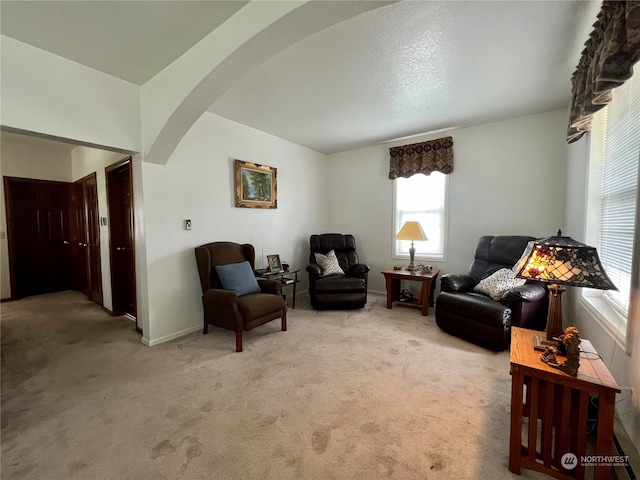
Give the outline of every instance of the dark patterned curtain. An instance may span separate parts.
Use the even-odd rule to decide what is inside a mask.
[[[633,75],[633,65],[640,60],[640,1],[604,1],[593,30],[586,43],[576,70],[572,77],[572,93],[570,117],[567,135],[567,143],[575,142],[590,130],[593,114],[611,102],[611,90],[622,84]]]
[[[408,178],[417,173],[422,173],[428,176],[431,172],[438,171],[449,175],[453,170],[453,141],[451,136],[439,139],[418,143],[390,148],[390,165],[389,178],[394,179],[401,177]]]

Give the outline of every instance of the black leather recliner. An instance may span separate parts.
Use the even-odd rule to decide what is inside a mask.
[[[315,234],[310,236],[310,249],[309,264],[306,269],[309,275],[309,289],[311,305],[318,309],[351,309],[364,307],[367,301],[367,285],[369,266],[360,263],[356,250],[356,243],[353,235],[345,234],[328,233],[319,235]],[[314,253],[325,255],[333,249],[344,274],[322,276],[322,268],[318,265]]]
[[[437,325],[446,332],[489,349],[496,351],[507,349],[510,344],[510,330],[512,325],[537,330],[544,330],[548,311],[548,291],[542,283],[529,281],[524,285],[507,290],[498,302],[487,295],[472,290],[483,279],[503,268],[511,269],[520,258],[527,245],[535,237],[521,236],[483,236],[477,244],[472,265],[468,274],[446,274],[441,277],[441,292],[436,301],[435,315]]]

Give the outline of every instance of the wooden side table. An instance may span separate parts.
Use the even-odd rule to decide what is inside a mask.
[[[401,280],[417,281],[422,283],[420,295],[411,302],[401,302],[404,304],[422,306],[422,315],[427,317],[429,305],[432,301],[436,283],[434,282],[441,271],[434,269],[429,272],[422,272],[403,270],[386,269],[381,272],[385,277],[387,297],[387,302],[386,307],[391,310],[393,302],[400,301]]]
[[[512,381],[511,416],[509,467],[510,472],[519,474],[522,468],[538,471],[559,479],[584,479],[585,467],[582,457],[592,460],[597,456],[612,456],[615,395],[621,391],[602,360],[598,357],[589,341],[582,340],[580,346],[581,351],[578,375],[573,377],[540,361],[540,352],[533,349],[533,339],[539,332],[512,326],[510,356]],[[594,454],[587,456],[587,415],[591,395],[598,398],[597,436]],[[602,463],[593,465],[595,480],[614,479],[612,466]],[[524,418],[529,420],[523,433]]]

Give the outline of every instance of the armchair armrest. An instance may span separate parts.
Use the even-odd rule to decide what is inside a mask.
[[[441,290],[447,292],[459,292],[468,291],[472,290],[476,283],[470,275],[464,274],[446,274],[441,277]]]
[[[524,285],[510,289],[502,297],[502,302],[515,302],[519,301],[524,302],[533,302],[541,300],[544,298],[547,292],[545,287],[539,284],[529,283]]]
[[[265,293],[281,295],[282,291],[282,284],[279,280],[267,279],[257,279],[258,284],[260,287],[262,292]]]
[[[370,268],[369,266],[364,264],[359,263],[357,264],[353,264],[349,269],[347,273],[350,275],[359,277],[363,278],[369,272]]]
[[[236,303],[236,295],[234,291],[225,290],[221,289],[209,289],[204,293],[203,297],[203,301],[212,303],[225,304],[229,305]]]

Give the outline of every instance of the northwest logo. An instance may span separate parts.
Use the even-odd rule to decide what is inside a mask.
[[[561,464],[565,469],[570,470],[576,468],[577,464],[577,457],[575,454],[571,453],[565,453],[561,458]]]

